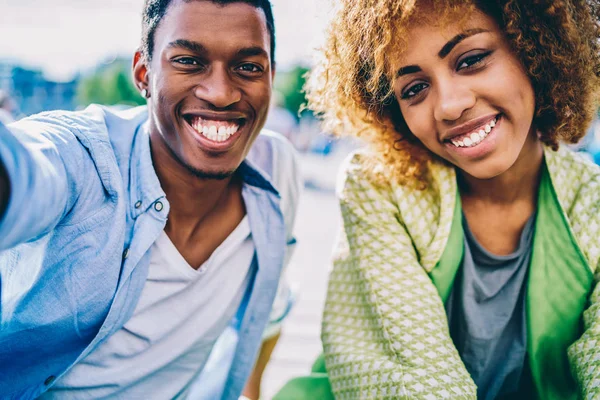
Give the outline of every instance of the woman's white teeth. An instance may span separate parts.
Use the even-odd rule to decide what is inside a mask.
[[[219,142],[222,142],[226,140],[231,136],[238,131],[239,125],[229,122],[227,122],[224,126],[222,121],[220,121],[216,124],[212,123],[212,124],[207,120],[195,119],[192,123],[192,127],[198,132],[208,139]]]
[[[463,136],[462,140],[451,140],[452,144],[457,147],[472,147],[480,143],[484,139],[485,139],[494,127],[496,123],[495,118],[479,130]]]

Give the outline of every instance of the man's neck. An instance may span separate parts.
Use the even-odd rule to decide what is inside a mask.
[[[232,190],[239,186],[232,176],[222,179],[209,179],[196,176],[178,161],[170,152],[160,138],[151,135],[151,145],[154,168],[162,188],[165,193],[170,205],[168,224],[172,230],[175,225],[178,231],[192,233],[208,215],[221,206],[227,203]]]

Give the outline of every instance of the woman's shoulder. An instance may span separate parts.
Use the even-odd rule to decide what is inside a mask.
[[[453,169],[441,163],[432,163],[427,186],[419,188],[415,185],[404,185],[393,182],[386,174],[382,163],[364,149],[350,155],[343,166],[338,187],[338,196],[344,209],[358,210],[365,215],[380,213],[386,213],[388,223],[400,224],[408,235],[414,247],[421,256],[421,263],[428,270],[433,267],[440,257],[450,232],[457,198],[456,179]]]
[[[561,203],[565,211],[572,210],[576,203],[581,201],[583,196],[586,201],[595,202],[600,201],[600,190],[598,190],[600,183],[600,167],[582,153],[576,152],[562,145],[556,152],[547,147],[545,153],[546,163],[554,188]]]
[[[596,271],[600,262],[600,243],[598,239],[600,235],[600,167],[584,156],[566,148],[562,148],[555,152],[550,150],[546,151],[546,161],[555,192],[566,216],[572,231],[582,251],[585,255],[593,272]]]
[[[394,194],[401,197],[410,196],[421,197],[438,196],[443,192],[455,193],[455,170],[442,162],[430,162],[428,166],[428,174],[425,185],[420,185],[420,181],[401,183],[394,180],[385,161],[375,153],[367,148],[361,148],[351,153],[341,165],[335,192],[339,195],[350,187],[369,187],[383,193]]]
[[[429,190],[430,184],[420,187],[416,185],[416,180],[414,185],[410,182],[403,184],[394,180],[389,167],[379,154],[367,148],[361,148],[350,153],[341,165],[337,183],[337,189],[338,193],[350,182],[355,182],[360,183],[366,186],[373,186],[380,190],[389,192],[399,190],[404,192]]]

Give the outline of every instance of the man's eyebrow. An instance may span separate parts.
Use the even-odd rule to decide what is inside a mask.
[[[438,53],[438,57],[442,59],[446,57],[452,50],[458,44],[465,39],[476,34],[484,32],[488,32],[487,30],[479,28],[470,29],[463,32],[457,35],[447,42]]]
[[[181,48],[186,49],[199,54],[203,54],[207,53],[206,48],[200,44],[200,43],[183,39],[178,39],[169,43],[166,48]]]
[[[239,50],[236,52],[236,56],[240,58],[246,57],[259,56],[263,56],[267,58],[269,57],[269,55],[265,49],[259,46],[253,46],[251,47],[243,48]]]

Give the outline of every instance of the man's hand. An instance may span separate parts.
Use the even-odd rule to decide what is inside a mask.
[[[239,400],[258,400],[260,397],[260,387],[263,373],[274,349],[280,336],[279,332],[278,334],[264,341],[261,348],[260,352],[253,371],[243,391],[243,395]]]

